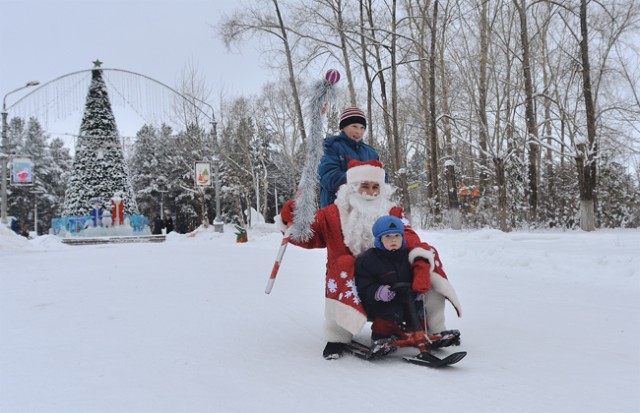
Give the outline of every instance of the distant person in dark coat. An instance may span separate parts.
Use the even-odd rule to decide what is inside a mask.
[[[174,226],[172,217],[170,216],[168,216],[165,220],[165,224],[166,232],[167,234],[173,231],[174,230]]]
[[[13,230],[16,234],[20,235],[21,230],[20,229],[20,225],[17,219],[15,218],[11,218],[11,230]]]
[[[153,223],[153,234],[157,235],[162,233],[162,229],[165,228],[165,224],[164,224],[163,220],[160,219],[160,217],[156,216]]]

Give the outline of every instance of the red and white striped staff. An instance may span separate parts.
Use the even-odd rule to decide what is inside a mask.
[[[275,282],[276,277],[280,267],[280,264],[286,250],[289,240],[289,236],[285,235],[282,240],[275,262],[269,279],[268,280],[265,292],[268,295],[271,291]]]

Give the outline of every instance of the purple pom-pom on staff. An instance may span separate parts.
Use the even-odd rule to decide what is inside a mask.
[[[340,79],[340,74],[337,70],[333,69],[329,69],[326,73],[325,76],[325,80],[330,84],[336,84]]]

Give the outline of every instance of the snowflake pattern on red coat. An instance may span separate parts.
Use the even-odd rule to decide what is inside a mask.
[[[353,307],[360,307],[361,301],[358,295],[354,275],[349,273],[346,271],[341,271],[338,277],[327,277],[326,286],[326,297],[337,300]]]

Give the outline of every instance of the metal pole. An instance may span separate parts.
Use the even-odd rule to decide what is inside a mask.
[[[259,214],[260,212],[260,188],[259,181],[260,180],[256,179],[256,213]],[[251,221],[251,212],[249,209],[249,217],[250,227],[253,223]]]
[[[36,191],[34,194],[34,229],[35,235],[37,238],[38,234],[38,209],[37,205],[38,199],[38,194]]]
[[[223,221],[220,220],[221,209],[220,204],[220,190],[219,167],[219,160],[213,159],[214,170],[215,180],[215,187],[216,209],[216,216],[213,222],[214,226],[214,231],[216,232],[223,233],[224,231]]]
[[[2,147],[0,152],[1,162],[0,169],[1,167],[1,198],[2,196],[1,205],[1,218],[2,224],[7,224],[7,169],[8,147],[8,136],[7,113],[3,103],[2,120]]]
[[[161,193],[160,212],[160,216],[161,220],[164,220],[164,210],[163,203],[164,193],[168,192],[165,190],[159,190],[157,191]]]
[[[29,192],[34,195],[34,230],[36,236],[38,236],[38,195],[40,195],[46,193],[42,190],[38,190],[36,189]]]

